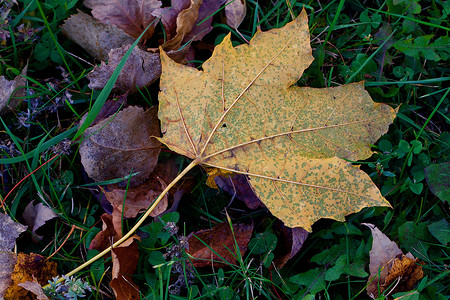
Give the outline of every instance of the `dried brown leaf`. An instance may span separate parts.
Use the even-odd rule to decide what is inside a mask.
[[[247,250],[247,245],[251,238],[253,230],[253,224],[249,225],[243,224],[233,225],[233,232],[227,222],[216,225],[211,229],[203,230],[193,233],[188,236],[188,240],[189,248],[187,252],[193,257],[193,265],[196,267],[203,267],[207,266],[222,267],[237,263],[237,257],[242,257]],[[236,242],[239,248],[240,254],[239,256],[236,252]],[[219,254],[225,261],[218,257],[213,251]]]
[[[305,229],[298,227],[292,228],[284,226],[284,225],[281,221],[277,220],[274,225],[275,230],[278,232],[278,236],[279,240],[278,245],[282,246],[277,248],[274,254],[275,256],[274,263],[277,268],[281,268],[292,258],[299,252],[307,238],[309,234]]]
[[[129,245],[125,247],[122,245],[119,247],[112,249],[112,263],[113,261],[112,278],[110,285],[114,292],[116,299],[121,300],[136,299],[140,299],[139,287],[133,282],[132,276],[137,266],[138,260],[139,259],[138,246],[136,240]]]
[[[192,31],[193,27],[196,22],[198,18],[199,12],[200,7],[203,1],[204,0],[191,0],[190,6],[179,13],[177,17],[176,35],[170,40],[165,43],[163,47],[166,51],[178,49],[186,36]]]
[[[225,12],[226,20],[227,24],[234,29],[237,29],[244,19],[246,14],[246,4],[245,0],[227,0],[225,8]]]
[[[136,268],[139,256],[137,242],[135,241],[140,239],[137,235],[134,235],[119,246],[111,250],[113,268],[112,271],[112,280],[109,285],[113,288],[116,299],[139,299],[139,288],[133,283],[132,276]],[[101,251],[111,246],[111,245],[122,237],[121,220],[121,215],[113,213],[113,215],[103,214],[101,217],[103,223],[102,227],[102,231],[99,232],[90,243],[89,249],[94,249]]]
[[[7,80],[4,76],[0,76],[0,115],[7,113],[11,109],[17,107],[21,103],[26,92],[26,89],[20,87],[26,86],[27,81],[25,77],[27,70],[27,66],[22,70],[21,74],[16,77],[12,80]]]
[[[33,242],[37,242],[44,237],[37,234],[36,235],[36,231],[48,221],[52,219],[57,217],[53,210],[41,203],[34,205],[32,200],[26,207],[23,213],[23,217],[27,225],[30,227],[33,234],[32,238]]]
[[[16,261],[16,255],[12,252],[11,252],[14,247],[16,240],[21,233],[25,231],[27,227],[19,223],[15,222],[6,214],[0,213],[0,299],[4,296],[4,292],[10,285],[12,281],[11,277],[11,273],[13,272]]]
[[[50,299],[46,296],[42,287],[37,281],[25,281],[27,282],[17,284],[21,287],[31,292],[36,296],[38,300],[48,300]]]
[[[141,185],[126,190],[117,188],[110,190],[112,191],[105,192],[106,197],[113,207],[114,211],[125,218],[132,218],[145,211],[159,195],[164,190],[167,185],[164,181],[159,178],[155,178],[153,173],[151,178]],[[168,195],[166,194],[163,199],[152,212],[150,216],[154,217],[164,212],[168,206]]]
[[[202,4],[199,9],[198,16],[196,23],[195,23],[191,32],[184,37],[183,44],[190,40],[195,41],[203,40],[201,39],[212,30],[212,26],[211,26],[214,14],[219,11],[220,7],[224,4],[226,0],[203,0]]]
[[[158,119],[156,118],[157,110],[156,106],[144,112],[142,108],[131,106],[100,122],[94,126],[89,127],[85,132],[86,139],[82,141],[80,148],[81,161],[88,175],[95,180],[101,181],[124,177],[134,172],[141,172],[137,175],[130,179],[131,186],[135,186],[143,182],[155,168],[160,150],[160,143],[151,136],[159,136],[160,132]]]
[[[114,217],[105,213],[101,215],[102,223],[102,229],[92,240],[89,246],[89,249],[95,249],[99,251],[102,251],[107,248],[113,243],[118,240],[122,237],[120,225],[120,218],[118,226],[112,222]],[[117,232],[116,230],[117,227]]]
[[[111,49],[115,49],[134,42],[134,38],[128,35],[122,30],[111,24],[107,23],[104,24],[87,14],[78,10],[78,14],[73,15],[65,21],[61,28],[62,32],[68,37],[97,59],[106,61],[108,58],[108,54]]]
[[[377,227],[372,224],[366,223],[361,223],[370,228],[373,238],[372,248],[370,252],[370,262],[369,266],[370,274],[368,281],[367,294],[374,299],[379,296],[379,290],[382,294],[387,288],[391,287],[394,281],[398,280],[394,289],[388,293],[393,295],[397,292],[410,290],[417,281],[423,278],[422,266],[418,265],[419,260],[414,258],[411,253],[404,255],[397,245],[381,232]]]
[[[161,76],[161,66],[159,54],[144,51],[138,47],[135,47],[126,62],[118,78],[113,87],[112,91],[116,93],[125,93],[129,91],[133,93],[155,82]],[[107,56],[109,57],[108,64],[102,61],[101,65],[95,67],[87,76],[90,81],[89,86],[92,89],[103,89],[125,54],[132,45],[128,44],[116,49],[112,49]]]
[[[173,0],[170,7],[159,8],[154,10],[153,13],[154,16],[160,18],[161,21],[164,27],[165,32],[168,40],[172,39],[176,35],[177,25],[177,18],[179,14],[182,10],[186,9],[190,6],[191,0]]]
[[[424,264],[419,259],[412,257],[408,257],[410,253],[406,255],[401,255],[395,259],[382,287],[382,290],[386,290],[394,285],[395,287],[390,294],[394,294],[400,292],[404,292],[412,290],[414,286],[418,281],[422,279],[424,275],[421,264]]]
[[[152,13],[161,6],[161,2],[157,0],[85,0],[84,3],[85,6],[92,9],[92,15],[103,23],[109,23],[114,25],[121,29],[126,33],[136,38],[146,29],[148,25],[152,24],[145,34],[143,40],[149,39],[153,34],[155,26],[157,25],[156,18]]]

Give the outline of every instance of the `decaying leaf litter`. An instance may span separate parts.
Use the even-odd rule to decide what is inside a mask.
[[[326,89],[299,88],[291,85],[297,81],[310,62],[307,58],[311,56],[306,18],[303,12],[301,17],[284,28],[263,33],[258,31],[250,44],[233,48],[229,36],[216,49],[211,59],[204,63],[202,72],[181,64],[172,61],[165,53],[170,42],[161,49],[162,72],[159,114],[163,136],[159,137],[159,127],[154,133],[144,132],[143,137],[152,140],[156,152],[149,160],[156,160],[159,152],[157,138],[171,149],[193,160],[188,169],[198,164],[206,167],[212,179],[218,174],[225,174],[232,181],[230,173],[238,173],[272,213],[294,230],[304,228],[311,230],[311,224],[322,217],[343,220],[345,216],[368,206],[389,206],[369,177],[347,161],[367,159],[371,154],[370,145],[386,132],[396,113],[391,107],[372,102],[362,83]],[[138,202],[136,207],[124,205],[120,208],[120,199],[126,192],[121,186],[113,193],[106,191],[116,213],[116,220],[110,220],[112,228],[106,238],[121,239],[116,245],[130,236],[122,233],[121,217],[134,217],[148,206]],[[134,266],[121,267],[120,255],[126,255],[128,245],[136,245],[136,241],[129,239],[118,248],[113,249],[114,275],[134,273]],[[152,173],[154,167],[144,167],[144,174],[132,177],[128,183],[136,189],[136,199],[141,198],[142,181],[158,173]],[[90,159],[94,164],[111,155],[108,151],[113,148],[95,140],[98,130],[93,129],[89,140],[101,148],[98,158]],[[138,108],[132,106],[105,120],[99,130],[114,130],[115,121],[121,129],[120,113]],[[160,214],[167,210],[167,193],[172,183],[158,178],[159,191],[164,189]],[[142,163],[137,159],[123,162],[131,164],[109,179],[125,176]],[[189,29],[174,30],[174,48],[181,46],[178,40],[189,34]],[[120,289],[129,290],[128,284],[133,284],[130,277],[123,282],[115,284],[114,293],[120,299]],[[117,91],[125,91],[136,86],[133,79],[141,76],[137,75]],[[303,58],[294,67],[285,63],[293,57]],[[124,140],[130,137],[136,140],[135,129],[130,129]],[[237,28],[242,20],[238,20],[231,21],[230,26]],[[201,3],[192,1],[190,8],[196,10]],[[152,79],[136,85],[140,88],[148,85]],[[199,82],[205,89],[196,88],[191,82]],[[346,99],[356,100],[362,106],[355,110],[355,103]],[[247,240],[239,250],[245,252]],[[113,58],[119,62],[124,53]],[[152,190],[145,198],[154,198]],[[160,55],[155,51],[151,59]],[[89,177],[97,177],[88,170]],[[159,212],[151,211],[151,215],[156,216]],[[148,118],[154,123],[157,118]],[[356,131],[363,136],[353,135]]]

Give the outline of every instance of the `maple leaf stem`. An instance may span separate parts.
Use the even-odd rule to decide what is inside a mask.
[[[79,271],[93,263],[97,260],[102,257],[114,248],[118,247],[124,242],[130,238],[133,233],[138,229],[158,204],[174,185],[186,174],[194,167],[199,164],[199,160],[194,160],[167,186],[153,203],[142,216],[138,222],[120,239],[112,245],[87,261],[76,268],[70,272],[66,274],[67,277],[71,276],[75,274]],[[58,283],[64,281],[64,278],[60,278],[55,282]],[[45,286],[44,285],[44,289],[50,288],[50,284],[49,284]]]

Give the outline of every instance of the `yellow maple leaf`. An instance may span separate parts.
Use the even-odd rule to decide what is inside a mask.
[[[293,85],[312,61],[309,33],[306,14],[304,10],[299,17],[284,27],[264,32],[258,31],[249,44],[233,47],[229,35],[215,49],[211,58],[203,64],[203,71],[176,63],[165,54],[161,53],[162,69],[159,115],[163,136],[160,140],[171,149],[194,160],[192,163],[247,175],[250,183],[256,194],[275,216],[279,218],[289,227],[302,227],[311,232],[311,224],[321,218],[344,220],[344,216],[368,206],[390,206],[366,173],[344,159],[354,160],[369,158],[372,153],[370,147],[382,134],[386,133],[397,112],[387,105],[373,102],[361,83],[350,84],[334,88],[301,88]]]

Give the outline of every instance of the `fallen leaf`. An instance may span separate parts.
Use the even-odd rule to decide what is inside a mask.
[[[132,173],[141,172],[135,176],[131,177],[130,182],[131,186],[135,186],[143,182],[155,168],[160,150],[160,143],[152,137],[160,134],[158,121],[156,115],[157,108],[153,107],[146,111],[141,108],[135,106],[131,106],[89,128],[85,132],[85,139],[81,142],[80,149],[81,161],[88,175],[97,181],[101,181],[124,177]]]
[[[381,232],[378,228],[371,224],[367,223],[361,223],[370,228],[373,238],[372,248],[370,252],[370,262],[369,267],[370,275],[368,281],[367,294],[374,299],[389,288],[396,287],[388,294],[393,294],[396,292],[407,291],[411,289],[416,282],[423,278],[422,266],[416,264],[421,262],[413,257],[411,253],[404,255],[397,245]],[[392,285],[395,280],[399,280],[396,284]]]
[[[155,82],[161,76],[161,67],[159,54],[147,52],[137,47],[135,47],[126,62],[114,85],[112,92],[119,93],[125,93],[129,91],[133,93]],[[120,62],[131,46],[132,45],[128,44],[116,49],[112,49],[108,55],[108,64],[102,61],[101,65],[95,67],[87,76],[90,81],[89,88],[98,90],[103,89]]]
[[[255,194],[251,188],[245,175],[237,174],[232,175],[234,176],[218,176],[214,178],[216,185],[229,194],[244,202],[248,208],[253,209],[261,208],[265,208],[265,205],[261,201]]]
[[[26,231],[27,227],[19,223],[15,222],[6,214],[0,213],[0,300],[4,295],[4,293],[11,283],[12,282],[11,275],[14,269],[14,265],[16,264],[16,254],[12,252],[16,242],[16,240],[22,232]]]
[[[161,2],[157,0],[89,0],[85,0],[84,5],[92,10],[92,15],[103,23],[109,23],[114,25],[121,29],[126,33],[135,38],[136,38],[151,24],[152,24],[145,34],[143,40],[149,39],[153,35],[154,29],[157,25],[156,18],[153,14],[153,11],[161,6]]]
[[[300,17],[280,29],[274,29],[264,33],[259,30],[249,44],[233,48],[229,35],[216,48],[211,58],[203,64],[203,71],[172,62],[165,54],[161,54],[162,68],[159,117],[163,134],[161,141],[174,151],[195,160],[191,163],[247,175],[253,190],[274,215],[279,218],[289,227],[302,227],[311,232],[311,224],[321,218],[332,218],[343,222],[345,216],[368,206],[390,206],[367,174],[344,159],[355,160],[369,158],[372,154],[370,146],[386,131],[396,115],[395,111],[387,105],[373,102],[361,82],[333,88],[315,89],[292,86],[300,77],[312,60],[306,11]]]
[[[38,300],[48,300],[50,299],[46,296],[42,287],[37,281],[25,281],[27,282],[19,283],[18,285],[23,288],[31,292],[36,296]]]
[[[181,45],[190,41],[196,41],[200,40],[208,33],[212,30],[212,15],[219,10],[220,6],[227,0],[172,0],[172,7],[166,7],[157,9],[152,13],[156,16],[160,18],[168,38],[166,43],[164,45],[164,50],[171,50],[178,49]]]
[[[107,199],[112,205],[115,213],[126,218],[131,218],[135,217],[140,213],[144,212],[167,186],[167,185],[162,179],[151,177],[151,184],[148,180],[143,184],[136,187],[127,189],[128,190],[116,188],[108,192],[105,192]],[[162,213],[167,209],[168,203],[168,195],[166,194],[163,199],[152,212],[150,216],[154,217]]]
[[[294,228],[290,228],[285,226],[281,221],[277,220],[274,225],[275,230],[279,233],[278,242],[283,247],[277,247],[275,254],[274,264],[277,268],[281,268],[292,258],[299,252],[307,238],[309,234],[308,231],[298,227]]]
[[[127,92],[126,94],[119,96],[112,100],[107,100],[102,107],[95,119],[90,126],[93,126],[97,124],[101,121],[113,115],[119,111],[122,107],[125,108],[127,107]]]
[[[26,207],[23,213],[23,218],[28,226],[30,227],[33,234],[32,241],[36,243],[44,237],[37,234],[36,235],[36,231],[41,227],[48,221],[52,219],[57,217],[53,210],[46,206],[42,202],[35,205],[33,203],[36,201],[31,201]]]
[[[246,14],[246,4],[245,0],[227,0],[225,8],[225,11],[226,21],[229,26],[234,29],[237,29],[244,19]]]
[[[184,37],[183,43],[190,41],[197,41],[202,40],[204,36],[210,32],[213,28],[211,26],[214,14],[218,12],[220,8],[225,2],[227,0],[203,0],[203,1],[199,9],[198,16],[197,20],[193,27],[191,32]]]
[[[203,1],[204,0],[191,0],[189,7],[183,10],[178,14],[176,23],[177,23],[176,31],[176,35],[170,40],[166,42],[163,46],[166,51],[178,49],[184,39],[184,37],[188,35],[192,30],[194,25],[198,18],[199,9]]]
[[[113,216],[105,213],[101,215],[102,225],[102,229],[92,240],[89,246],[89,250],[94,249],[100,251],[102,251],[107,248],[111,246],[111,245],[122,237],[121,230],[121,223],[120,219],[113,223]]]
[[[158,18],[160,18],[162,24],[166,35],[168,40],[172,39],[176,35],[177,25],[177,18],[180,12],[186,9],[190,6],[191,2],[190,0],[173,0],[170,7],[165,7],[156,9],[153,11],[153,15]]]
[[[437,164],[432,164],[425,168],[425,175],[427,183],[432,193],[438,197],[441,201],[445,202],[450,203],[450,161],[445,163]]]
[[[111,250],[113,268],[112,273],[112,280],[110,281],[110,285],[113,289],[116,299],[139,299],[139,290],[132,280],[132,276],[136,268],[139,256],[137,243],[135,242],[140,238],[135,234],[119,246]],[[102,230],[94,237],[89,246],[89,250],[94,249],[101,251],[111,246],[111,245],[122,237],[121,218],[120,214],[113,214],[114,215],[103,214],[101,217],[103,223]]]
[[[108,23],[104,24],[87,14],[80,11],[68,19],[67,19],[61,27],[61,32],[85,50],[91,55],[97,59],[105,61],[108,59],[108,54],[111,49],[119,48],[123,46],[134,42],[134,38],[128,35],[120,29],[113,25]]]
[[[26,86],[27,82],[25,76],[27,73],[27,65],[22,71],[20,75],[16,76],[13,80],[7,80],[4,76],[0,76],[0,115],[7,113],[11,108],[14,108],[19,105],[22,101],[26,93],[26,88],[20,88]]]
[[[140,294],[138,286],[133,281],[132,276],[134,273],[138,263],[139,255],[137,242],[135,241],[126,247],[120,246],[111,250],[113,266],[112,273],[112,280],[110,281],[110,285],[114,292],[116,299],[120,300],[135,299],[140,299]]]
[[[189,247],[187,252],[193,257],[192,262],[195,267],[200,267],[213,266],[218,268],[227,266],[230,264],[236,264],[237,260],[237,257],[242,257],[247,250],[247,245],[251,238],[253,230],[253,224],[249,225],[243,224],[233,225],[233,233],[231,230],[229,224],[225,222],[217,225],[211,229],[203,230],[193,233],[188,236],[188,241]],[[240,254],[236,254],[236,242],[239,248]]]
[[[27,254],[23,253],[19,253],[17,257],[17,262],[14,268],[14,270],[11,276],[13,283],[6,292],[4,297],[6,300],[11,299],[32,299],[33,293],[18,285],[29,281],[36,281],[41,285],[46,285],[52,278],[57,276],[57,265],[55,262],[48,260],[44,257],[38,254],[33,253]]]

